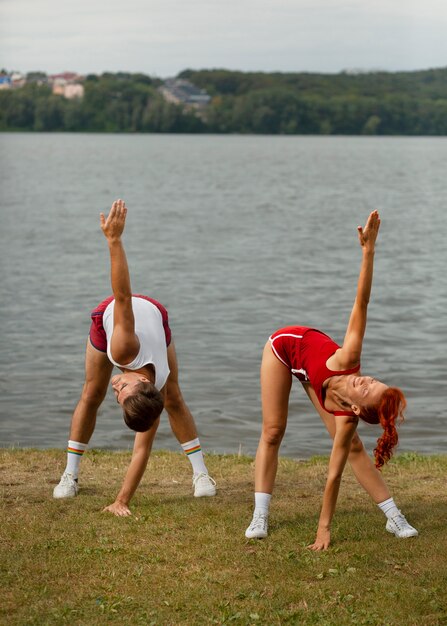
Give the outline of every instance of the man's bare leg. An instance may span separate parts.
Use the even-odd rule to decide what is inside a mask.
[[[194,419],[182,396],[178,380],[178,364],[174,345],[172,341],[168,348],[168,361],[170,372],[166,386],[166,393],[165,408],[168,414],[171,428],[173,432],[192,465],[193,475],[194,495],[198,497],[207,496],[214,496],[216,492],[215,481],[209,475],[205,463]]]
[[[87,343],[85,361],[85,380],[80,399],[73,414],[70,431],[70,439],[87,444],[93,434],[96,422],[96,418],[97,412],[105,397],[113,368],[112,364],[105,353],[95,349],[88,339]]]
[[[78,488],[77,481],[80,461],[95,428],[97,412],[105,396],[113,367],[106,354],[95,349],[88,339],[87,344],[85,362],[85,381],[80,399],[73,414],[67,451],[67,465],[60,482],[53,491],[54,498],[65,498],[77,495]]]

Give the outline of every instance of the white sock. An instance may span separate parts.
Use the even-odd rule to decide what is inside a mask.
[[[75,479],[78,479],[79,469],[80,463],[83,455],[88,445],[86,444],[70,440],[69,439],[67,450],[67,463],[66,467],[65,472],[72,474]]]
[[[254,514],[261,513],[268,516],[270,503],[272,495],[267,493],[259,492],[255,492],[255,507]]]
[[[205,464],[199,438],[197,438],[188,442],[181,444],[181,446],[188,458],[192,466],[193,471],[194,475],[202,473],[209,474]]]
[[[390,498],[380,503],[378,503],[378,506],[383,512],[386,516],[388,520],[389,519],[393,517],[400,512],[396,505],[393,498]]]

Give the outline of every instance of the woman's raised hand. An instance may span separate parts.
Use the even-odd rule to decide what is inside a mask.
[[[127,212],[127,209],[123,200],[116,200],[113,204],[107,217],[107,219],[103,213],[100,213],[100,223],[102,231],[108,240],[114,240],[119,239],[124,229]]]
[[[375,242],[377,237],[380,225],[380,217],[378,212],[379,211],[375,210],[370,213],[364,228],[360,226],[357,227],[359,240],[361,246],[369,250],[373,251],[375,246]]]

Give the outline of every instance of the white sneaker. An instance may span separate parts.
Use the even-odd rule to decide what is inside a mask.
[[[78,486],[78,481],[74,478],[72,474],[64,472],[62,476],[59,484],[54,488],[53,493],[53,497],[58,499],[75,497],[77,495],[79,487]]]
[[[387,531],[394,534],[397,538],[407,538],[415,536],[418,536],[418,531],[409,524],[404,516],[400,511],[391,518],[387,520],[386,527]]]
[[[194,497],[210,497],[216,495],[216,484],[215,480],[211,478],[208,474],[201,472],[203,473],[195,474],[193,477]]]
[[[268,514],[258,512],[253,515],[253,518],[249,526],[245,531],[245,535],[248,539],[255,538],[261,539],[267,537],[268,533]]]

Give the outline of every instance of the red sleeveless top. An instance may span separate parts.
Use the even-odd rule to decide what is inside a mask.
[[[328,411],[324,405],[324,393],[323,382],[332,376],[353,374],[360,370],[360,365],[347,370],[335,371],[328,369],[326,365],[327,360],[341,347],[328,336],[314,328],[295,326],[290,326],[277,330],[270,338],[271,345],[274,353],[290,370],[293,375],[303,382],[310,382],[323,409],[335,415],[355,415],[350,411]]]

